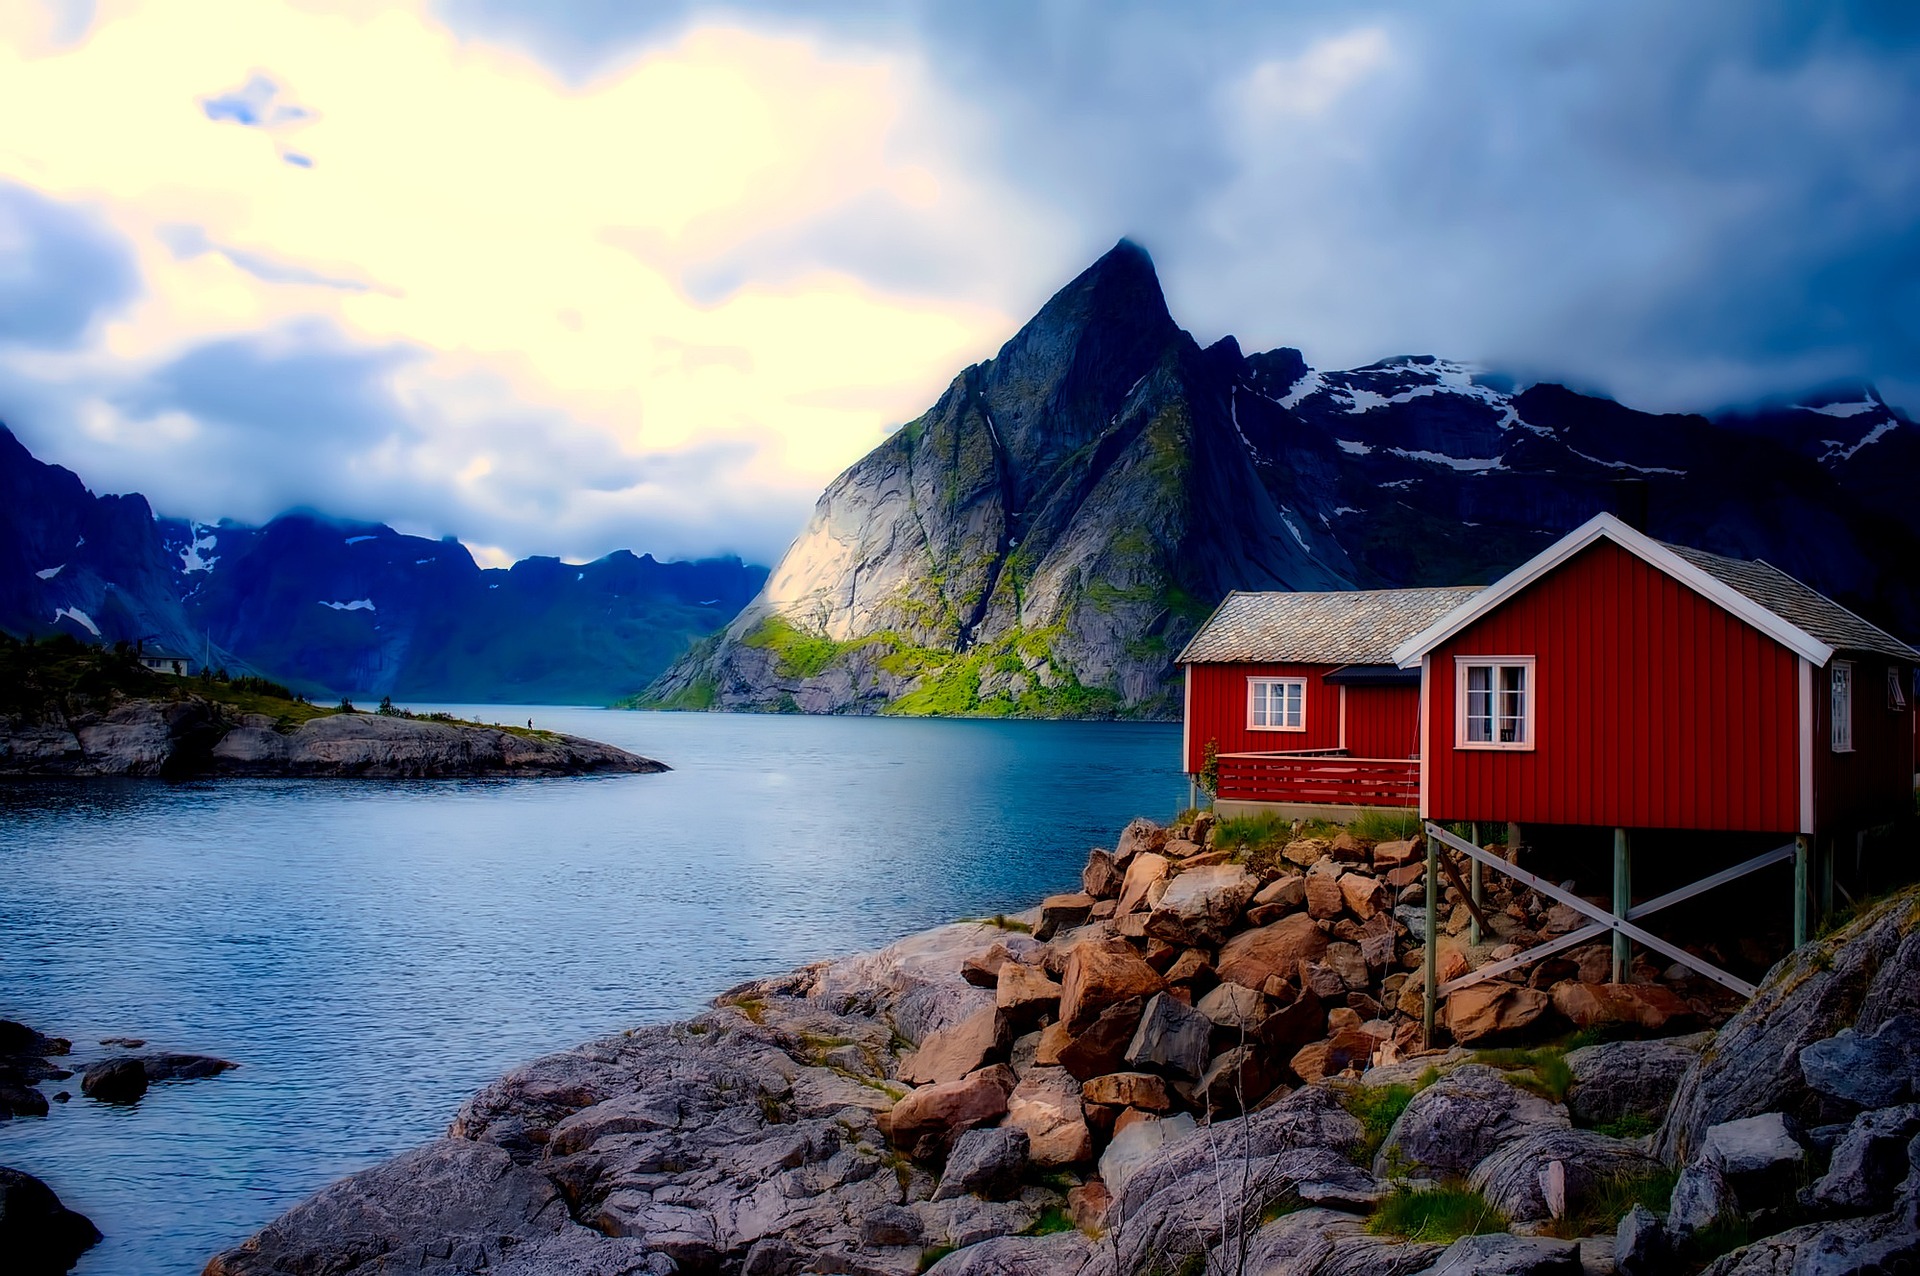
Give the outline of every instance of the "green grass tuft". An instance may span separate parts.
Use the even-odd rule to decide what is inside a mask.
[[[1569,1204],[1569,1213],[1549,1226],[1550,1233],[1566,1240],[1614,1232],[1620,1219],[1636,1205],[1665,1215],[1679,1171],[1664,1166],[1646,1173],[1615,1176],[1601,1181],[1589,1192]]]
[[[1028,1236],[1045,1236],[1075,1230],[1075,1225],[1063,1205],[1055,1204],[1048,1206],[1022,1234]]]
[[[1365,1226],[1370,1233],[1436,1243],[1449,1243],[1465,1236],[1507,1231],[1510,1222],[1479,1193],[1459,1184],[1447,1184],[1427,1189],[1395,1188],[1381,1203]]]
[[[1394,1084],[1382,1087],[1357,1087],[1346,1092],[1343,1101],[1349,1112],[1361,1122],[1363,1129],[1362,1141],[1352,1149],[1352,1158],[1363,1168],[1369,1167],[1396,1122],[1417,1092],[1416,1086]]]
[[[1599,1123],[1592,1127],[1596,1132],[1609,1137],[1624,1139],[1640,1138],[1652,1133],[1657,1127],[1657,1122],[1643,1114],[1631,1113],[1610,1121]]]
[[[1557,1103],[1563,1103],[1573,1082],[1573,1076],[1565,1057],[1565,1046],[1551,1045],[1529,1048],[1486,1049],[1476,1052],[1475,1061],[1506,1072],[1509,1083]]]
[[[1356,838],[1372,842],[1405,840],[1420,833],[1422,825],[1417,810],[1401,810],[1372,809],[1363,811],[1346,825],[1346,830]]]

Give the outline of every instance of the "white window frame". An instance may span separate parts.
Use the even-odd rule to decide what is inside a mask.
[[[1502,751],[1534,751],[1537,746],[1539,688],[1535,656],[1487,655],[1455,656],[1455,748],[1461,750]],[[1522,704],[1521,718],[1523,737],[1520,741],[1470,740],[1468,730],[1468,671],[1475,668],[1513,668],[1523,669]],[[1496,706],[1494,716],[1496,725],[1500,716]],[[1497,689],[1497,671],[1492,680]]]
[[[1830,690],[1830,746],[1833,753],[1849,753],[1854,752],[1853,665],[1850,661],[1834,660],[1830,666],[1829,684]]]
[[[1890,665],[1887,671],[1888,709],[1897,712],[1905,712],[1909,706],[1905,690],[1905,672],[1899,665]]]
[[[1307,679],[1303,677],[1290,677],[1250,676],[1247,680],[1247,722],[1249,731],[1303,733],[1307,730]],[[1259,702],[1258,687],[1297,687],[1298,695],[1298,725],[1270,725],[1259,723],[1256,709]],[[1271,691],[1267,698],[1271,705]]]

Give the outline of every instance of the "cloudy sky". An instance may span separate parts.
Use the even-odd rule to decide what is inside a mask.
[[[1920,15],[1912,4],[1607,3],[1136,3],[1096,0],[711,5],[605,0],[7,0],[0,4],[0,421],[98,490],[142,490],[166,513],[258,521],[298,504],[467,541],[487,561],[545,552],[586,559],[622,546],[673,557],[732,550],[768,562],[795,532],[825,481],[931,402],[960,366],[991,354],[1049,294],[1124,234],[1154,253],[1176,317],[1205,343],[1230,331],[1249,349],[1295,344],[1322,368],[1428,351],[1607,392],[1647,409],[1707,409],[1842,378],[1869,379],[1910,412],[1920,404]]]

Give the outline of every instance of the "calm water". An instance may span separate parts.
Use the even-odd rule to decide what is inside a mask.
[[[218,1054],[243,1066],[219,1079],[157,1087],[129,1110],[78,1098],[78,1079],[44,1086],[76,1095],[46,1118],[0,1122],[0,1162],[38,1174],[106,1233],[79,1273],[188,1273],[324,1183],[437,1135],[466,1096],[513,1064],[610,1030],[683,1016],[729,985],[831,954],[857,951],[951,918],[1021,908],[1074,882],[1087,846],[1110,840],[1133,814],[1169,815],[1186,801],[1174,726],[657,715],[583,709],[464,708],[465,716],[536,723],[620,744],[675,766],[669,775],[533,781],[380,783],[263,781],[175,786],[136,781],[0,785],[0,1015],[73,1040],[78,1062],[102,1056],[101,1036],[138,1035],[155,1047]]]

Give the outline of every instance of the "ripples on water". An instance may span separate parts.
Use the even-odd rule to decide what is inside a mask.
[[[725,987],[826,955],[862,950],[943,920],[1027,907],[1044,893],[1073,886],[1087,845],[1105,843],[1135,813],[1165,817],[1186,801],[1175,727],[1129,724],[1015,723],[642,714],[579,709],[467,708],[463,716],[535,723],[612,742],[673,764],[668,775],[531,781],[162,783],[126,781],[0,783],[0,1015],[73,1040],[78,1063],[105,1055],[100,1036],[140,1035],[153,1047],[219,1054],[243,1066],[217,1079],[158,1087],[129,1110],[79,1099],[78,1079],[43,1087],[75,1094],[47,1118],[0,1122],[0,1162],[40,1175],[106,1234],[77,1273],[189,1273],[322,1184],[439,1134],[463,1098],[513,1064],[614,1029],[685,1016]]]

